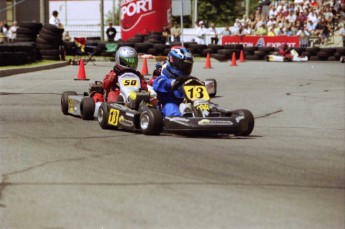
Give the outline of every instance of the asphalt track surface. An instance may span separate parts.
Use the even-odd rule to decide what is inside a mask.
[[[245,108],[251,110],[256,118],[255,129],[250,137],[186,137],[175,135],[147,136],[125,132],[101,129],[96,121],[84,121],[75,117],[63,115],[60,109],[60,98],[63,91],[72,90],[80,94],[87,90],[89,82],[102,79],[112,66],[111,62],[97,62],[95,66],[90,63],[84,68],[90,81],[75,81],[79,66],[73,66],[9,76],[0,79],[0,228],[189,228],[321,228],[345,228],[345,152],[345,124],[345,65],[338,62],[281,63],[253,62],[238,63],[238,66],[230,66],[230,62],[222,63],[212,60],[212,69],[204,69],[204,60],[195,62],[193,74],[203,79],[216,78],[218,82],[218,92],[213,101],[231,109]],[[149,71],[153,70],[155,62],[149,59]]]

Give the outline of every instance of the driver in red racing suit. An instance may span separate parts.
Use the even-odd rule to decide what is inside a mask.
[[[124,46],[119,48],[115,55],[115,64],[114,69],[109,72],[103,79],[103,87],[106,92],[106,101],[111,102],[116,102],[119,95],[120,91],[118,84],[118,77],[117,79],[118,74],[124,71],[132,71],[140,77],[141,85],[141,89],[148,90],[146,81],[145,81],[144,77],[140,72],[136,71],[138,64],[138,55],[135,49],[128,46]]]
[[[291,51],[290,49],[286,43],[285,43],[279,48],[278,53],[282,56],[283,56],[286,61],[292,61],[293,57],[292,53],[291,55]]]

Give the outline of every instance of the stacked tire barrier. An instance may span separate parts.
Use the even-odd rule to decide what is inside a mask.
[[[341,47],[331,47],[333,48],[326,47],[322,48],[318,47],[308,47],[304,48],[293,48],[302,56],[307,56],[309,61],[339,61],[341,57],[341,56],[345,56],[345,48]],[[278,51],[274,48],[272,47],[243,47],[244,51],[245,59],[248,60],[264,60],[266,55],[273,54],[271,53]]]
[[[36,46],[39,51],[40,54],[42,59],[47,60],[59,60],[61,59],[60,54],[61,54],[60,50],[60,46],[63,44],[62,39],[62,35],[64,31],[65,30],[56,27],[56,26],[49,24],[45,24],[41,29],[36,40]]]
[[[34,42],[18,42],[16,43],[0,44],[0,66],[19,65],[23,65],[31,63],[36,61],[37,59],[37,50]]]
[[[38,34],[42,27],[42,25],[41,23],[31,22],[20,22],[18,26],[20,26],[19,27],[16,32],[16,39],[14,39],[14,42],[35,42]]]

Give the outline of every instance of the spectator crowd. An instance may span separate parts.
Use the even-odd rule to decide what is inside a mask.
[[[226,25],[225,29],[221,31],[216,30],[213,23],[210,24],[210,28],[206,31],[203,20],[197,23],[197,34],[196,41],[201,44],[205,44],[205,39],[200,35],[201,31],[210,36],[211,36],[211,43],[218,43],[219,35],[238,35],[242,36],[249,35],[278,36],[278,35],[293,36],[299,36],[301,48],[310,45],[310,38],[314,39],[321,45],[327,45],[336,31],[342,37],[345,48],[345,0],[261,0],[260,1],[255,13],[249,17],[245,15],[241,18],[236,20],[232,26]]]

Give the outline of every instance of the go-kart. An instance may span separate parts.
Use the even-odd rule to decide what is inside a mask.
[[[98,111],[98,122],[103,129],[122,129],[132,131],[140,132],[146,135],[158,135],[162,132],[191,135],[189,134],[216,134],[220,133],[233,134],[240,136],[249,136],[254,127],[254,117],[250,111],[243,109],[232,111],[221,107],[216,104],[210,102],[210,97],[204,83],[195,77],[188,77],[173,86],[172,91],[176,90],[177,88],[182,87],[185,97],[184,102],[180,104],[180,110],[183,116],[173,117],[163,117],[159,105],[153,105],[150,101],[150,96],[148,92],[144,91],[131,91],[128,102],[123,102],[113,103],[103,102]]]
[[[84,93],[83,95],[79,95],[74,91],[66,91],[62,93],[61,100],[61,109],[64,115],[71,115],[80,117],[84,120],[91,120],[97,116],[97,112],[101,102],[95,103],[92,97],[97,93],[103,95],[104,91],[102,86],[102,82],[98,81],[94,81],[96,82],[89,84],[89,91]]]
[[[276,52],[272,54],[266,56],[265,59],[270,62],[303,62],[308,61],[308,57],[306,56],[300,56],[296,50],[292,49],[290,52],[292,57],[292,59],[287,58],[281,55],[280,55]]]
[[[79,95],[74,91],[66,91],[62,93],[61,100],[61,109],[64,115],[68,115],[69,114],[75,116],[80,117],[84,120],[92,120],[98,117],[98,111],[102,103],[103,98],[99,99],[99,102],[94,103],[96,101],[92,98],[97,92],[103,96],[105,93],[101,81],[96,81],[89,85],[89,91],[84,93],[84,95]],[[118,97],[118,102],[121,103],[129,102],[128,98],[131,91],[139,91],[141,86],[140,82],[140,78],[135,71],[126,70],[126,71],[120,73],[118,77],[118,84],[120,89],[120,93]],[[156,94],[150,85],[148,88],[150,93],[149,96],[150,100],[156,100]]]

